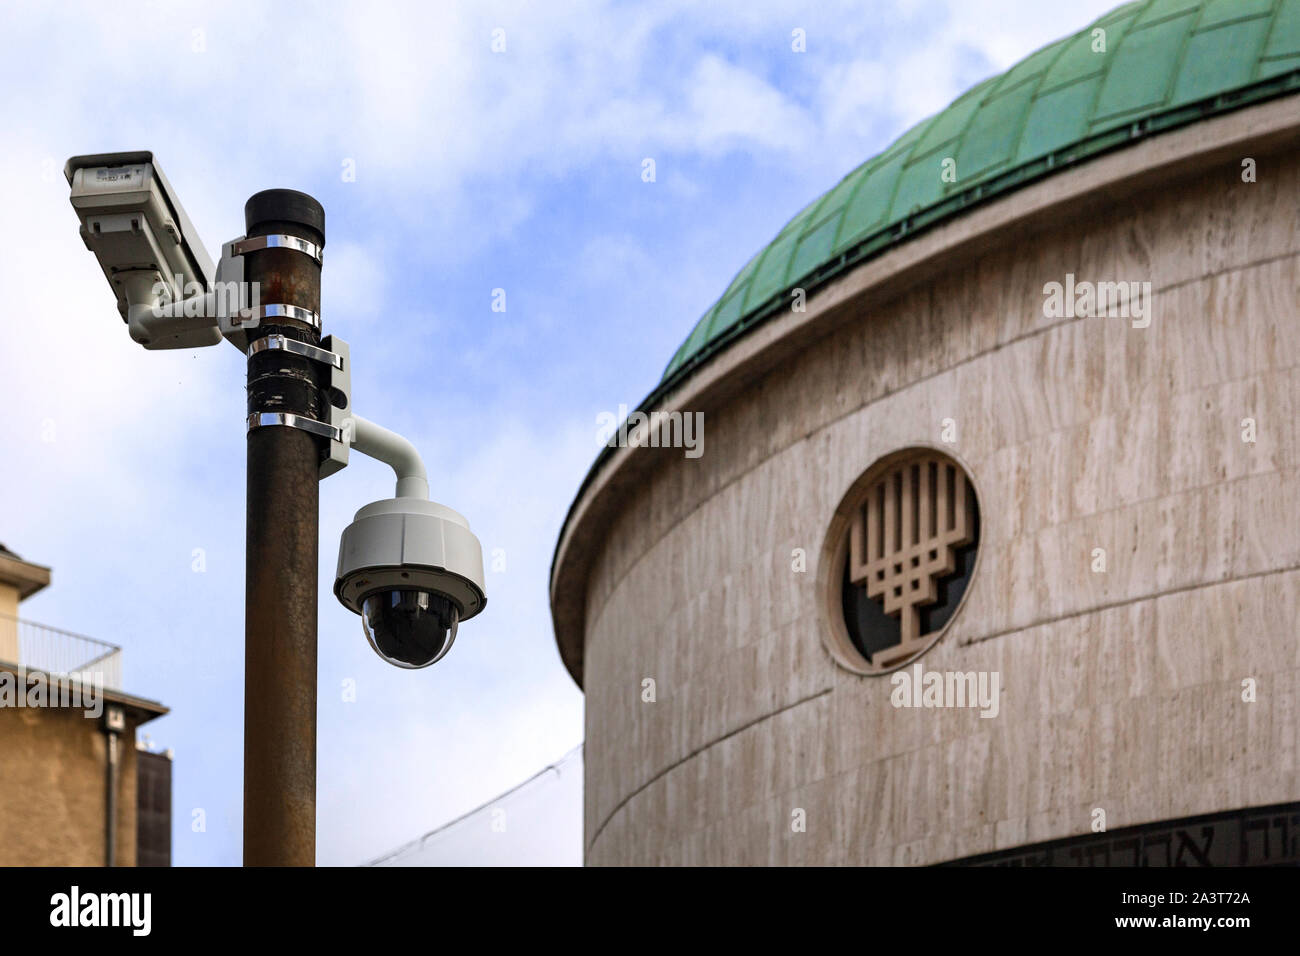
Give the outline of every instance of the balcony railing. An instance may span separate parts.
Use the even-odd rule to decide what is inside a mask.
[[[62,675],[82,681],[94,682],[98,676],[106,689],[121,690],[121,648],[113,644],[54,628],[0,614],[0,663],[23,667],[28,671],[39,671],[54,675]]]

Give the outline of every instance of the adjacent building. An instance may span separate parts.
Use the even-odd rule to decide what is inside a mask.
[[[978,85],[817,197],[745,266],[672,358],[662,381],[592,467],[562,526],[549,590],[559,654],[586,695],[585,859],[589,864],[1223,864],[1300,862],[1300,185],[1300,3],[1295,0],[1143,0],[1123,6]],[[703,427],[685,454],[686,424]]]
[[[125,693],[121,688],[121,650],[118,646],[21,619],[20,603],[50,584],[50,569],[25,560],[0,545],[0,865],[99,866],[170,865],[171,756],[137,749],[136,728],[169,711],[161,704]]]

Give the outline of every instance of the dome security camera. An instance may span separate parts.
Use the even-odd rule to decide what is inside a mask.
[[[463,516],[449,508],[419,497],[400,497],[376,502],[362,508],[342,534],[334,593],[345,607],[361,616],[365,637],[379,656],[395,666],[411,669],[427,667],[441,659],[452,647],[459,623],[479,614],[486,605],[481,545]]]

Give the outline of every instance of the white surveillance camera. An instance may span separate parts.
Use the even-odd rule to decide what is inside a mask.
[[[117,298],[118,308],[134,340],[148,349],[193,348],[219,343],[223,335],[209,316],[186,316],[175,307],[184,300],[205,294],[214,276],[213,264],[151,151],[139,151],[77,156],[69,160],[64,170],[71,188],[71,202],[81,221],[81,235],[88,249],[94,253]]]
[[[342,535],[334,592],[344,606],[362,617],[363,631],[374,650],[387,662],[408,669],[427,667],[441,659],[451,648],[459,624],[483,611],[486,603],[481,546],[464,517],[447,507],[421,498],[402,497],[375,502],[361,509]]]

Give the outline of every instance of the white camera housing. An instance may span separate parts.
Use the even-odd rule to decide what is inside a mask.
[[[486,605],[481,544],[462,515],[447,507],[420,497],[400,497],[376,502],[362,508],[342,534],[334,593],[345,607],[363,616],[367,636],[377,653],[387,661],[405,667],[424,667],[437,661],[449,650],[458,624],[480,613]],[[373,634],[366,607],[367,599],[377,595],[384,597],[420,591],[451,603],[457,616],[450,624],[450,639],[434,648],[426,659],[399,659],[383,647],[383,634]]]
[[[71,202],[81,222],[80,234],[87,248],[94,253],[117,298],[118,308],[134,340],[148,349],[204,347],[221,342],[222,334],[209,316],[158,315],[160,309],[207,293],[215,270],[189,219],[158,164],[149,150],[76,156],[67,161],[65,174],[71,187]]]

